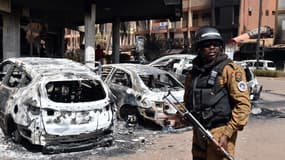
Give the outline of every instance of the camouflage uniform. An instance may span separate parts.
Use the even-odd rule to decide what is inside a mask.
[[[241,87],[240,82],[244,82],[241,84],[245,84],[246,78],[244,70],[238,65],[233,63],[228,63],[230,64],[225,65],[222,71],[222,75],[217,77],[218,82],[221,86],[225,86],[228,90],[233,106],[232,105],[231,117],[228,123],[225,125],[210,129],[210,131],[213,135],[217,141],[218,141],[221,136],[224,135],[228,136],[228,149],[227,149],[231,156],[234,156],[234,152],[235,144],[237,136],[237,131],[242,130],[247,123],[250,113],[251,107],[250,103],[248,90],[246,86]],[[193,141],[192,148],[193,160],[222,160],[223,158],[221,152],[217,152],[217,147],[216,147],[205,140],[197,129],[194,128],[193,133]],[[190,73],[186,79],[185,84],[185,90],[184,101],[186,104],[189,99],[188,92],[191,87],[193,78]]]

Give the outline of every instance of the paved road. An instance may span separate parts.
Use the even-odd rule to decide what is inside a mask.
[[[246,127],[243,131],[239,133],[237,142],[236,153],[236,160],[283,160],[285,156],[284,147],[285,149],[285,140],[284,136],[285,128],[285,118],[279,119],[274,118],[272,119],[251,119]],[[192,131],[175,134],[167,134],[161,135],[161,137],[154,140],[151,145],[147,145],[142,149],[133,154],[122,155],[109,157],[105,157],[102,159],[111,160],[192,160],[191,150],[192,136]],[[90,160],[99,159],[95,156],[89,156],[81,159],[85,160]]]
[[[122,142],[120,147],[114,146],[108,149],[95,149],[82,152],[67,153],[52,155],[44,155],[39,152],[31,153],[24,148],[5,139],[0,131],[0,148],[1,160],[18,160],[22,159],[35,160],[41,159],[52,160],[65,160],[69,159],[76,160],[98,160],[102,159],[111,160],[166,160],[188,160],[192,159],[191,154],[192,131],[188,131],[179,133],[166,134],[162,134],[158,132],[148,131],[136,131],[130,135],[122,130],[120,137],[128,137],[123,140],[121,139],[117,140]],[[236,156],[238,160],[277,160],[284,159],[285,155],[284,149],[285,147],[285,140],[284,136],[285,128],[285,118],[279,118],[275,111],[285,112],[285,78],[274,78],[258,77],[258,81],[263,85],[263,91],[261,94],[261,100],[257,102],[255,108],[260,107],[267,110],[260,110],[263,111],[267,111],[261,116],[252,116],[244,131],[240,132],[237,143]],[[136,137],[143,137],[145,138],[143,143],[134,141]]]
[[[261,107],[275,110],[279,110],[285,112],[285,77],[277,78],[261,77],[257,77],[258,82],[263,85],[263,90],[261,94],[261,101],[260,99],[257,103],[257,106]]]
[[[285,158],[285,140],[284,136],[285,128],[285,118],[279,118],[278,113],[280,111],[285,113],[285,78],[278,78],[258,77],[258,81],[263,85],[263,90],[260,100],[256,102],[255,110],[256,108],[261,107],[265,113],[260,113],[261,116],[253,115],[250,119],[248,124],[243,131],[239,133],[237,142],[236,155],[236,160],[280,160]],[[161,137],[153,141],[152,145],[145,146],[145,150],[140,150],[133,154],[116,157],[107,157],[106,160],[134,160],[132,159],[141,160],[146,160],[150,159],[155,160],[162,160],[166,159],[171,160],[191,160],[192,158],[191,154],[192,130],[177,134],[167,134],[161,135]],[[91,156],[83,159],[91,159],[95,158]]]

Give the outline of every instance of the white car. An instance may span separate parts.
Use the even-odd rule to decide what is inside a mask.
[[[161,57],[154,61],[149,64],[151,66],[157,67],[164,70],[168,71],[174,75],[178,78],[180,82],[184,83],[186,77],[188,72],[192,69],[192,61],[196,56],[197,55],[185,54],[177,54],[173,55],[170,55]],[[246,75],[248,88],[250,89],[250,98],[251,100],[255,100],[259,99],[261,91],[262,91],[262,85],[259,84],[254,74],[248,65],[243,61],[235,61],[235,63],[237,63],[243,67],[245,71]],[[267,65],[271,66],[271,63],[267,63]]]
[[[178,101],[182,103],[183,102],[184,88],[182,84],[171,74],[163,70],[153,67],[145,65],[139,64],[109,64],[102,66],[102,78],[105,82],[110,88],[112,92],[117,98],[116,102],[118,109],[118,114],[120,118],[126,120],[130,117],[137,117],[134,119],[147,119],[162,127],[172,127],[176,128],[181,127],[185,124],[181,124],[181,117],[175,108],[162,97],[168,94],[168,91],[171,91]],[[178,105],[173,98],[171,102]]]
[[[257,60],[255,59],[253,60],[243,60],[244,64],[245,62],[249,68],[254,70],[255,68],[256,70],[258,65],[258,69],[266,70],[270,70],[275,71],[276,69],[275,63],[273,61],[269,60],[264,60],[260,59],[257,64]]]
[[[0,66],[0,70],[2,80],[0,86],[0,120],[1,128],[6,136],[11,136],[15,142],[21,142],[23,137],[33,144],[43,146],[43,152],[58,152],[82,149],[99,145],[106,145],[111,144],[113,137],[113,125],[114,109],[111,93],[107,85],[103,82],[101,78],[84,65],[67,59],[40,58],[32,57],[26,58],[11,58],[3,61]]]
[[[150,66],[156,67],[169,72],[176,76],[180,82],[184,83],[187,74],[192,68],[192,61],[196,56],[197,55],[189,54],[172,54],[174,55],[169,55],[161,57],[155,60],[148,64]]]

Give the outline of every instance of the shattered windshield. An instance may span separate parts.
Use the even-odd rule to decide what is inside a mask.
[[[159,74],[157,75],[140,75],[140,77],[146,86],[151,90],[155,92],[166,91],[168,91],[170,89],[179,90],[183,89],[183,86],[177,82],[174,78],[167,74]]]
[[[87,102],[100,100],[105,98],[106,94],[104,89],[100,82],[95,80],[79,80],[77,81],[56,81],[47,83],[45,87],[46,88],[47,94],[49,99],[55,102],[65,103],[78,102]]]

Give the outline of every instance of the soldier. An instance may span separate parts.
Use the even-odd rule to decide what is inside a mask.
[[[184,100],[186,107],[197,119],[205,128],[209,130],[222,147],[229,152],[232,157],[234,156],[234,149],[238,131],[242,130],[247,123],[250,113],[251,108],[244,70],[227,57],[227,55],[223,52],[224,48],[224,43],[220,34],[214,27],[202,27],[196,32],[193,47],[198,56],[193,61],[193,67],[186,79],[185,84],[185,91]],[[218,151],[216,146],[205,139],[197,128],[194,127],[193,132],[193,141],[192,148],[193,160],[220,160],[224,159],[222,152]]]

